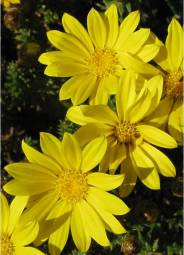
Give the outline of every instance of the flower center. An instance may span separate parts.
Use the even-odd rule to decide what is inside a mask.
[[[181,70],[180,70],[170,73],[166,76],[164,85],[165,87],[165,91],[167,96],[171,96],[176,99],[182,98],[183,94],[183,75]]]
[[[11,242],[11,237],[8,235],[3,233],[0,237],[0,250],[2,255],[13,255],[15,250],[14,247],[12,240]]]
[[[135,124],[129,122],[129,121],[125,121],[123,122],[118,124],[115,129],[115,134],[116,138],[119,143],[132,144],[135,140],[141,136],[138,130],[137,129]]]
[[[115,73],[116,69],[116,66],[119,62],[117,57],[117,53],[111,49],[98,49],[92,54],[88,61],[89,69],[90,72],[94,74],[98,77],[101,78],[109,75]]]
[[[87,195],[88,187],[86,176],[86,175],[75,171],[69,170],[66,171],[62,173],[58,176],[57,183],[57,188],[61,199],[66,200],[72,203],[75,203],[79,201],[84,198]]]

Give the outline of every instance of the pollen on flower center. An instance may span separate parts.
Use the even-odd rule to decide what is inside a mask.
[[[8,235],[3,233],[0,237],[0,250],[2,255],[13,255],[15,250],[14,247],[14,245],[12,241],[11,242],[11,237]]]
[[[138,130],[137,129],[135,124],[129,122],[129,121],[125,121],[123,122],[118,124],[115,129],[115,134],[116,138],[119,143],[132,144],[135,140],[141,136]]]
[[[167,96],[171,96],[176,99],[178,99],[182,97],[183,95],[183,75],[181,70],[179,70],[168,74],[165,79],[164,85],[165,87],[165,91]]]
[[[107,76],[114,73],[116,69],[116,66],[119,62],[117,57],[117,53],[111,49],[98,49],[91,55],[88,61],[89,71],[94,74],[98,77],[101,78],[105,76]]]
[[[59,195],[62,200],[66,200],[72,203],[75,203],[79,201],[84,198],[87,195],[88,187],[86,176],[86,175],[79,172],[74,171],[70,170],[66,170],[66,171],[62,173],[58,176],[57,183],[57,187],[59,194]]]

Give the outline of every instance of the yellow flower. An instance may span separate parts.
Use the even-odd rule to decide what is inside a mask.
[[[97,105],[89,106],[85,105],[79,106],[74,106],[70,108],[67,114],[68,119],[82,126],[79,130],[76,131],[75,136],[82,144],[98,135],[106,135],[108,142],[108,147],[105,156],[101,162],[99,170],[102,171],[107,171],[108,167],[113,173],[121,163],[121,172],[126,174],[126,176],[120,191],[121,196],[125,196],[129,194],[136,183],[137,176],[139,177],[143,184],[152,189],[160,189],[160,182],[158,172],[165,176],[175,176],[175,167],[165,155],[153,146],[150,144],[165,148],[173,148],[177,147],[176,141],[169,135],[144,120],[158,105],[162,94],[162,85],[163,81],[162,76],[158,75],[147,81],[142,89],[138,94],[136,93],[137,81],[131,72],[124,71],[116,98],[116,104],[117,112],[112,111],[107,105]]]
[[[22,147],[25,154],[30,163],[15,163],[7,165],[5,169],[15,178],[5,185],[4,188],[8,193],[16,195],[29,195],[32,200],[24,214],[26,219],[37,219],[44,225],[43,220],[51,220],[56,219],[55,225],[57,226],[57,230],[49,237],[49,249],[51,254],[60,254],[68,238],[69,230],[71,228],[72,237],[78,249],[82,251],[87,251],[89,247],[92,238],[102,246],[106,246],[110,245],[105,229],[118,234],[125,232],[125,230],[113,215],[121,215],[126,213],[130,210],[121,199],[107,192],[120,186],[124,178],[123,174],[115,176],[102,173],[88,172],[92,169],[100,162],[106,150],[107,142],[104,136],[97,137],[81,149],[78,142],[72,135],[65,133],[62,143],[55,137],[48,133],[41,133],[40,145],[43,153],[41,153],[27,145],[24,141]]]
[[[4,7],[7,8],[11,7],[11,5],[20,4],[20,0],[1,0],[1,5],[2,3]]]
[[[78,20],[66,13],[63,15],[62,22],[65,32],[61,32],[56,30],[49,31],[47,34],[49,41],[60,51],[53,51],[42,54],[39,59],[41,63],[46,65],[45,74],[49,76],[62,77],[72,77],[64,83],[60,91],[60,101],[71,98],[73,105],[78,105],[90,98],[90,104],[107,103],[108,95],[116,93],[117,85],[117,81],[122,71],[122,68],[131,68],[137,72],[147,75],[159,74],[159,70],[143,62],[147,62],[154,58],[160,48],[155,44],[144,45],[150,34],[150,29],[144,29],[142,28],[135,32],[140,20],[140,15],[138,11],[131,12],[122,22],[119,27],[118,20],[117,6],[113,4],[107,10],[104,14],[100,14],[93,7],[88,14],[87,19],[87,30],[80,24]]]
[[[28,222],[22,221],[22,213],[27,203],[28,197],[26,196],[19,196],[15,197],[9,206],[6,198],[1,192],[0,196],[1,200],[1,207],[0,242],[0,250],[2,255],[21,255],[25,254],[34,255],[44,255],[42,252],[32,247],[26,246],[31,243],[35,240],[38,233],[38,224],[34,221]]]
[[[161,43],[161,47],[158,56],[154,59],[156,63],[160,66],[163,72],[164,82],[163,98],[160,104],[156,110],[151,117],[154,124],[162,126],[163,124],[168,123],[168,127],[166,127],[170,134],[175,138],[177,142],[181,145],[183,140],[183,129],[184,125],[183,116],[183,58],[184,54],[183,49],[183,30],[181,26],[177,20],[173,18],[168,27],[168,33],[165,44]]]

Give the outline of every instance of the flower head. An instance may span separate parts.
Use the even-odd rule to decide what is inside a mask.
[[[167,129],[171,135],[175,138],[177,142],[181,145],[183,140],[183,128],[184,124],[183,113],[184,109],[183,108],[183,58],[184,54],[183,47],[183,30],[181,26],[177,20],[173,18],[168,27],[168,34],[166,39],[165,46],[161,41],[161,45],[159,53],[154,60],[159,65],[163,72],[164,81],[163,94],[163,98],[160,104],[155,111],[151,117],[153,119],[153,123]],[[168,123],[168,126],[165,127],[164,123]],[[165,118],[162,117],[165,116]]]
[[[135,32],[140,20],[140,15],[138,11],[131,12],[122,22],[119,27],[118,20],[117,6],[113,4],[107,10],[104,14],[100,14],[93,7],[88,14],[87,19],[87,30],[81,25],[77,19],[66,13],[63,16],[62,21],[65,32],[62,32],[54,30],[47,33],[48,39],[59,51],[55,51],[44,53],[40,56],[39,61],[47,66],[44,73],[49,76],[62,77],[73,77],[64,83],[60,91],[60,100],[71,99],[74,105],[78,105],[90,98],[90,102],[94,104],[102,103],[106,105],[109,94],[115,94],[117,89],[117,81],[123,69],[131,68],[137,72],[154,75],[160,72],[149,64],[145,65],[143,61],[147,62],[151,59],[158,53],[159,47],[154,44],[150,44],[145,47],[145,43],[148,38],[150,33],[150,29],[140,29]]]
[[[173,148],[177,147],[176,141],[168,134],[153,126],[146,119],[159,104],[162,93],[162,85],[163,81],[162,76],[158,75],[147,81],[145,79],[143,88],[136,94],[137,81],[136,76],[129,71],[123,71],[125,72],[120,82],[118,92],[116,96],[116,106],[117,112],[112,111],[107,105],[99,105],[89,106],[85,105],[72,107],[68,110],[67,117],[72,121],[83,126],[78,130],[76,131],[75,136],[82,144],[98,135],[104,135],[107,137],[108,145],[106,153],[100,164],[100,171],[107,171],[109,168],[113,173],[121,163],[121,172],[126,174],[125,180],[121,188],[121,195],[124,196],[130,192],[136,183],[137,175],[144,184],[151,189],[159,189],[160,185],[158,172],[165,176],[175,176],[175,168],[169,159],[161,152],[152,145],[154,145],[165,148]]]
[[[26,205],[28,200],[28,196],[19,196],[15,197],[9,206],[6,198],[1,192],[0,196],[1,200],[1,210],[0,245],[1,255],[18,255],[22,254],[39,255],[44,255],[42,252],[32,247],[27,247],[27,245],[33,242],[37,236],[38,232],[38,223],[34,221],[28,222],[30,221],[22,221],[23,218],[22,213]]]
[[[43,154],[29,146],[23,141],[22,146],[23,150],[30,163],[15,163],[7,165],[5,169],[15,178],[3,187],[8,193],[12,194],[27,195],[31,197],[24,215],[26,219],[36,218],[40,221],[42,227],[47,225],[47,221],[54,220],[54,227],[51,226],[52,229],[49,240],[49,249],[51,254],[60,254],[67,240],[70,227],[72,235],[74,241],[79,250],[84,251],[88,250],[92,238],[102,246],[109,246],[109,241],[106,235],[105,229],[118,234],[125,232],[125,230],[112,214],[121,215],[127,213],[129,210],[122,200],[107,192],[121,185],[125,176],[121,175],[115,176],[101,173],[89,172],[92,169],[100,162],[106,150],[107,144],[106,140],[104,136],[97,137],[82,148],[72,134],[65,133],[64,137],[62,142],[50,134],[46,133],[41,133],[40,143]],[[45,227],[47,233],[47,227]]]

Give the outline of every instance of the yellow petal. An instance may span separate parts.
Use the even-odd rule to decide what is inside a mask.
[[[161,96],[162,98],[163,86],[163,77],[161,75],[157,75],[153,77],[146,82],[145,85],[151,93],[152,97],[152,103],[150,104],[150,108],[147,114],[149,115],[150,113],[154,111],[159,104],[160,102]]]
[[[184,109],[183,102],[181,100],[177,100],[179,101],[176,101],[172,110],[169,116],[168,125],[168,129],[170,134],[175,138],[179,145],[182,145],[183,141],[183,137],[184,117]]]
[[[44,74],[49,76],[56,77],[68,77],[80,74],[87,72],[87,66],[80,63],[75,62],[70,58],[63,58],[58,62],[54,62],[46,67]]]
[[[113,146],[112,146],[110,155],[109,164],[109,170],[116,170],[120,164],[126,157],[127,156],[126,152],[126,148],[124,144],[117,144]]]
[[[105,227],[103,222],[98,215],[90,205],[84,200],[80,203],[81,214],[82,212],[84,223],[85,229],[86,231],[89,235],[91,237],[98,243],[102,246],[109,246],[110,244],[105,231]],[[78,229],[78,226],[77,227]]]
[[[142,168],[152,169],[154,168],[154,164],[153,162],[146,154],[139,146],[136,146],[136,147],[131,153],[133,157],[135,163],[137,167]]]
[[[119,120],[121,121],[125,119],[126,119],[126,115],[128,107],[135,101],[136,94],[135,85],[136,87],[135,81],[135,77],[133,73],[128,70],[124,71],[123,71],[122,75],[119,81],[118,91],[116,97],[116,107],[118,115]]]
[[[160,49],[160,46],[159,46],[155,44],[146,44],[141,47],[141,48],[136,54],[142,61],[147,63],[156,57]]]
[[[82,157],[81,159],[82,154],[81,153],[81,149],[78,142],[77,141],[74,136],[70,134],[65,132],[64,135],[62,143],[64,156],[67,162],[70,167],[70,169],[75,170],[79,170],[80,168]]]
[[[161,73],[161,71],[155,67],[150,64],[146,63],[145,63],[139,59],[137,58],[139,57],[134,56],[129,53],[119,53],[119,60],[122,66],[127,69],[129,68],[133,70],[134,72],[139,73],[145,76],[151,76],[156,75]]]
[[[170,65],[171,71],[175,71],[178,70],[181,64],[183,57],[183,31],[181,26],[178,21],[174,18],[173,18],[168,27],[168,35],[166,39],[166,47],[168,51],[168,58]]]
[[[1,232],[6,232],[8,227],[9,227],[9,215],[10,211],[7,199],[6,198],[3,193],[0,193],[1,200],[0,215],[0,232],[3,233]]]
[[[149,169],[144,168],[144,169],[138,167],[137,169],[136,167],[136,172],[139,178],[144,185],[151,189],[156,190],[160,189],[160,180],[157,170],[155,168],[151,170]]]
[[[77,19],[70,15],[66,13],[65,12],[62,18],[62,23],[64,28],[66,32],[75,36],[76,36],[87,49],[88,51],[92,53],[94,50],[94,48],[90,38],[86,30],[83,26]]]
[[[149,91],[148,95],[145,95],[147,100],[143,100],[145,101],[144,102],[140,107],[141,110],[142,108],[144,115],[144,123],[147,115],[149,117],[152,113],[157,107],[159,105],[162,94],[163,88],[163,78],[161,75],[157,75],[150,79],[145,82],[144,85],[148,90]],[[143,99],[144,99],[144,95],[143,94]],[[140,113],[142,112],[139,109]]]
[[[86,252],[89,248],[91,242],[91,238],[89,237],[89,233],[87,233],[87,228],[85,224],[84,215],[85,217],[86,212],[82,210],[81,202],[77,203],[77,205],[76,203],[72,213],[71,220],[71,231],[74,242],[78,249],[83,252]]]
[[[141,148],[145,149],[144,150],[154,162],[154,166],[155,165],[157,170],[164,176],[169,177],[174,177],[176,174],[176,170],[173,164],[166,155],[154,147],[145,142],[142,145],[141,143]]]
[[[155,58],[154,60],[164,71],[168,72],[172,72],[172,68],[170,66],[170,60],[169,62],[167,47],[166,49],[165,45],[164,45],[160,47],[160,51],[159,52]]]
[[[32,146],[27,145],[23,140],[22,143],[22,149],[26,157],[30,162],[35,163],[36,163],[47,169],[51,169],[52,172],[58,174],[60,172],[60,168],[59,164],[58,164],[53,160],[47,156],[41,153],[31,147]]]
[[[149,90],[148,89],[144,89],[142,94],[141,92],[140,95],[137,99],[133,105],[131,105],[127,111],[127,118],[133,123],[137,123],[143,119],[149,112],[150,106],[152,101],[152,96]]]
[[[68,218],[55,232],[50,235],[48,244],[49,248],[49,250],[50,254],[55,255],[60,255],[60,254],[64,247],[67,241],[69,233],[70,223],[70,217],[68,217]]]
[[[75,56],[76,55],[78,51],[79,60],[81,56],[81,58],[85,58],[90,56],[90,54],[83,44],[82,44],[80,40],[79,40],[74,36],[73,35],[64,33],[57,30],[51,30],[47,32],[47,36],[50,42],[58,49],[59,49],[64,52],[68,53],[72,52]]]
[[[108,76],[107,78],[103,78],[99,81],[98,86],[96,90],[96,94],[95,92],[90,98],[90,100],[89,104],[92,105],[107,105],[108,101],[109,93],[107,89],[106,90],[106,86],[108,88],[109,83]]]
[[[30,183],[34,183],[34,182],[38,183],[42,183],[46,182],[49,184],[47,185],[52,185],[55,181],[55,174],[49,169],[45,168],[38,164],[30,163],[14,163],[7,165],[5,168],[6,171],[17,180],[24,182],[23,181]]]
[[[138,125],[137,127],[143,137],[143,139],[149,142],[150,143],[160,147],[167,148],[176,148],[177,146],[177,144],[174,138],[173,138],[165,132],[155,127],[148,125]]]
[[[122,183],[124,179],[124,175],[111,175],[103,173],[92,173],[87,176],[87,180],[88,184],[92,185],[106,191],[112,190],[120,186]]]
[[[86,124],[94,121],[94,119],[86,116],[83,114],[83,110],[82,109],[89,106],[85,105],[81,105],[79,106],[73,106],[68,109],[66,116],[69,120],[77,124],[82,126]]]
[[[154,44],[160,47],[159,51],[155,58],[154,59],[155,62],[164,70],[168,72],[172,71],[170,69],[170,65],[168,60],[168,56],[167,49],[163,43],[158,38],[153,32],[151,32],[147,42],[153,44]]]
[[[121,47],[121,50],[127,52],[129,52],[133,54],[137,53],[137,52],[142,46],[148,38],[150,33],[150,29],[146,29],[142,28],[137,31],[131,34],[124,45],[124,46]]]
[[[101,218],[105,223],[107,229],[111,232],[116,233],[114,234],[119,234],[126,233],[126,230],[124,228],[116,218],[111,214],[103,209],[99,206],[95,204],[91,204],[91,205],[97,212],[100,216]]]
[[[106,173],[109,169],[109,165],[110,151],[111,151],[109,147],[109,146],[108,144],[106,152],[99,165],[99,169],[98,167],[99,172]]]
[[[44,182],[45,183],[37,182],[29,182],[13,180],[11,180],[3,186],[3,189],[9,194],[16,196],[24,196],[28,195],[29,196],[41,193],[47,191],[54,188],[53,187],[51,184],[52,183]]]
[[[159,128],[164,127],[165,124],[167,124],[170,111],[173,104],[173,99],[170,97],[164,97],[166,98],[162,99],[156,109],[149,115],[144,119],[144,122],[150,124],[148,125],[153,125]]]
[[[65,100],[71,98],[73,104],[76,105],[80,104],[87,100],[88,98],[93,92],[96,86],[96,77],[90,74],[86,73],[83,74],[74,76],[64,83],[61,88],[59,94],[59,99],[61,100]]]
[[[25,207],[28,201],[28,197],[26,196],[19,196],[15,197],[11,203],[10,207],[9,224],[8,230],[7,230],[10,235],[14,230],[14,229],[16,226],[24,209],[25,209]]]
[[[50,133],[42,132],[40,134],[40,143],[41,149],[43,152],[45,154],[53,158],[53,160],[54,160],[62,166],[64,166],[64,163],[62,157],[62,150],[61,141],[51,134]]]
[[[106,151],[107,147],[107,141],[105,137],[103,136],[99,136],[101,137],[96,138],[87,144],[82,151],[82,157],[81,170],[84,172],[86,172],[94,168],[102,159]]]
[[[96,47],[98,48],[103,49],[106,42],[106,27],[104,21],[98,12],[93,8],[92,8],[88,14],[87,19],[87,25],[89,34],[95,46]]]
[[[38,200],[35,203],[35,204],[31,206],[33,207],[27,208],[22,217],[22,221],[26,220],[29,221],[34,220],[32,219],[39,221],[46,217],[46,216],[50,211],[53,207],[58,199],[57,193],[53,191],[54,192],[49,192],[48,194],[44,195]]]
[[[80,82],[80,86],[74,92],[72,96],[71,95],[71,100],[73,104],[74,105],[78,105],[86,101],[96,90],[96,77],[90,74],[86,74],[88,75],[83,75],[83,77]]]
[[[19,246],[21,247],[17,246],[19,247],[15,247],[15,255],[21,255],[19,254],[30,255],[44,255],[46,254],[42,252],[35,248],[31,247],[23,247]]]
[[[123,161],[121,165],[121,172],[125,177],[123,182],[121,186],[120,187],[119,191],[120,197],[125,197],[129,195],[132,191],[134,188],[136,184],[137,179],[137,175],[135,171],[130,158],[129,157]]]
[[[60,60],[63,56],[63,52],[59,51],[50,51],[52,52],[48,52],[41,54],[38,60],[39,62],[43,64],[48,65],[54,62],[59,62]]]
[[[105,15],[107,17],[108,23],[108,36],[107,40],[106,47],[110,47],[109,48],[113,47],[113,46],[117,39],[119,33],[118,16],[117,8],[115,4],[113,4],[106,10]]]
[[[146,153],[144,153],[144,159],[143,157],[141,158],[145,161],[141,161],[144,162],[143,167],[140,167],[138,166],[136,160],[135,162],[135,158],[131,152],[131,160],[133,167],[134,170],[141,181],[144,185],[151,189],[160,189],[160,179],[157,171],[155,167],[154,168],[146,167],[145,167],[149,162],[150,160],[152,163],[151,158],[150,158],[146,156]]]
[[[123,215],[129,212],[129,208],[127,206],[121,199],[116,196],[106,192],[100,189],[94,187],[90,187],[88,191],[88,194],[86,198],[91,204],[97,205],[99,206],[110,213],[116,215]]]
[[[52,51],[44,53],[40,55],[38,61],[43,64],[48,65],[49,65],[56,62],[58,63],[61,62],[62,64],[62,59],[70,59],[71,62],[75,62],[79,63],[83,65],[87,65],[86,57],[80,57],[76,49],[70,49],[66,50],[66,49],[63,51]]]
[[[120,26],[119,36],[117,41],[114,47],[115,47],[116,50],[121,50],[121,48],[129,37],[134,31],[138,25],[138,24],[140,20],[140,15],[139,11],[133,11],[135,12],[131,12],[122,22]]]
[[[102,87],[104,90],[105,91],[110,95],[115,94],[117,93],[117,89],[118,79],[115,75],[110,75],[108,76],[103,78],[100,82],[99,86],[103,86]],[[102,83],[104,84],[101,84]]]
[[[89,106],[82,109],[83,114],[88,117],[93,118],[98,122],[101,122],[107,124],[112,125],[114,126],[118,121],[118,119],[116,115],[108,106],[104,105],[96,105],[92,106]]]
[[[39,232],[36,238],[33,243],[33,245],[37,247],[43,244],[48,238],[52,233],[58,229],[58,227],[56,228],[53,227],[55,220],[44,220],[46,219],[39,221]]]
[[[37,222],[33,221],[29,221],[29,222],[23,224],[23,222],[20,222],[20,223],[14,230],[12,235],[12,239],[16,246],[25,246],[33,242],[35,239],[37,235],[39,230],[39,226]]]
[[[47,217],[47,218],[40,221],[39,222],[39,233],[35,241],[34,240],[34,245],[39,246],[45,241],[49,238],[49,242],[50,242],[52,238],[53,237],[52,243],[53,241],[54,243],[55,235],[51,237],[51,234],[55,233],[55,231],[61,232],[59,231],[63,229],[63,235],[65,230],[65,228],[68,221],[69,224],[70,220],[70,214],[73,206],[65,201],[58,200],[58,201],[55,206],[51,209],[51,211]],[[62,240],[58,240],[59,242],[61,241],[62,242],[60,247],[65,244],[64,243],[65,238],[67,239],[68,236],[63,236],[63,238]],[[49,247],[50,249],[55,248],[53,247]],[[56,236],[59,235],[60,233],[57,233]],[[57,246],[56,249],[57,251]]]
[[[15,4],[19,4],[20,2],[20,0],[11,0],[11,3]]]
[[[101,123],[89,123],[84,126],[80,128],[76,131],[74,135],[76,139],[77,139],[81,146],[83,146],[89,142],[90,141],[98,137],[103,135],[107,136],[109,134],[110,130],[108,126]]]
[[[53,206],[53,207],[47,217],[47,220],[52,220],[58,218],[63,215],[68,216],[70,213],[72,209],[72,207],[71,203],[68,202],[63,200],[64,201],[60,200]]]

